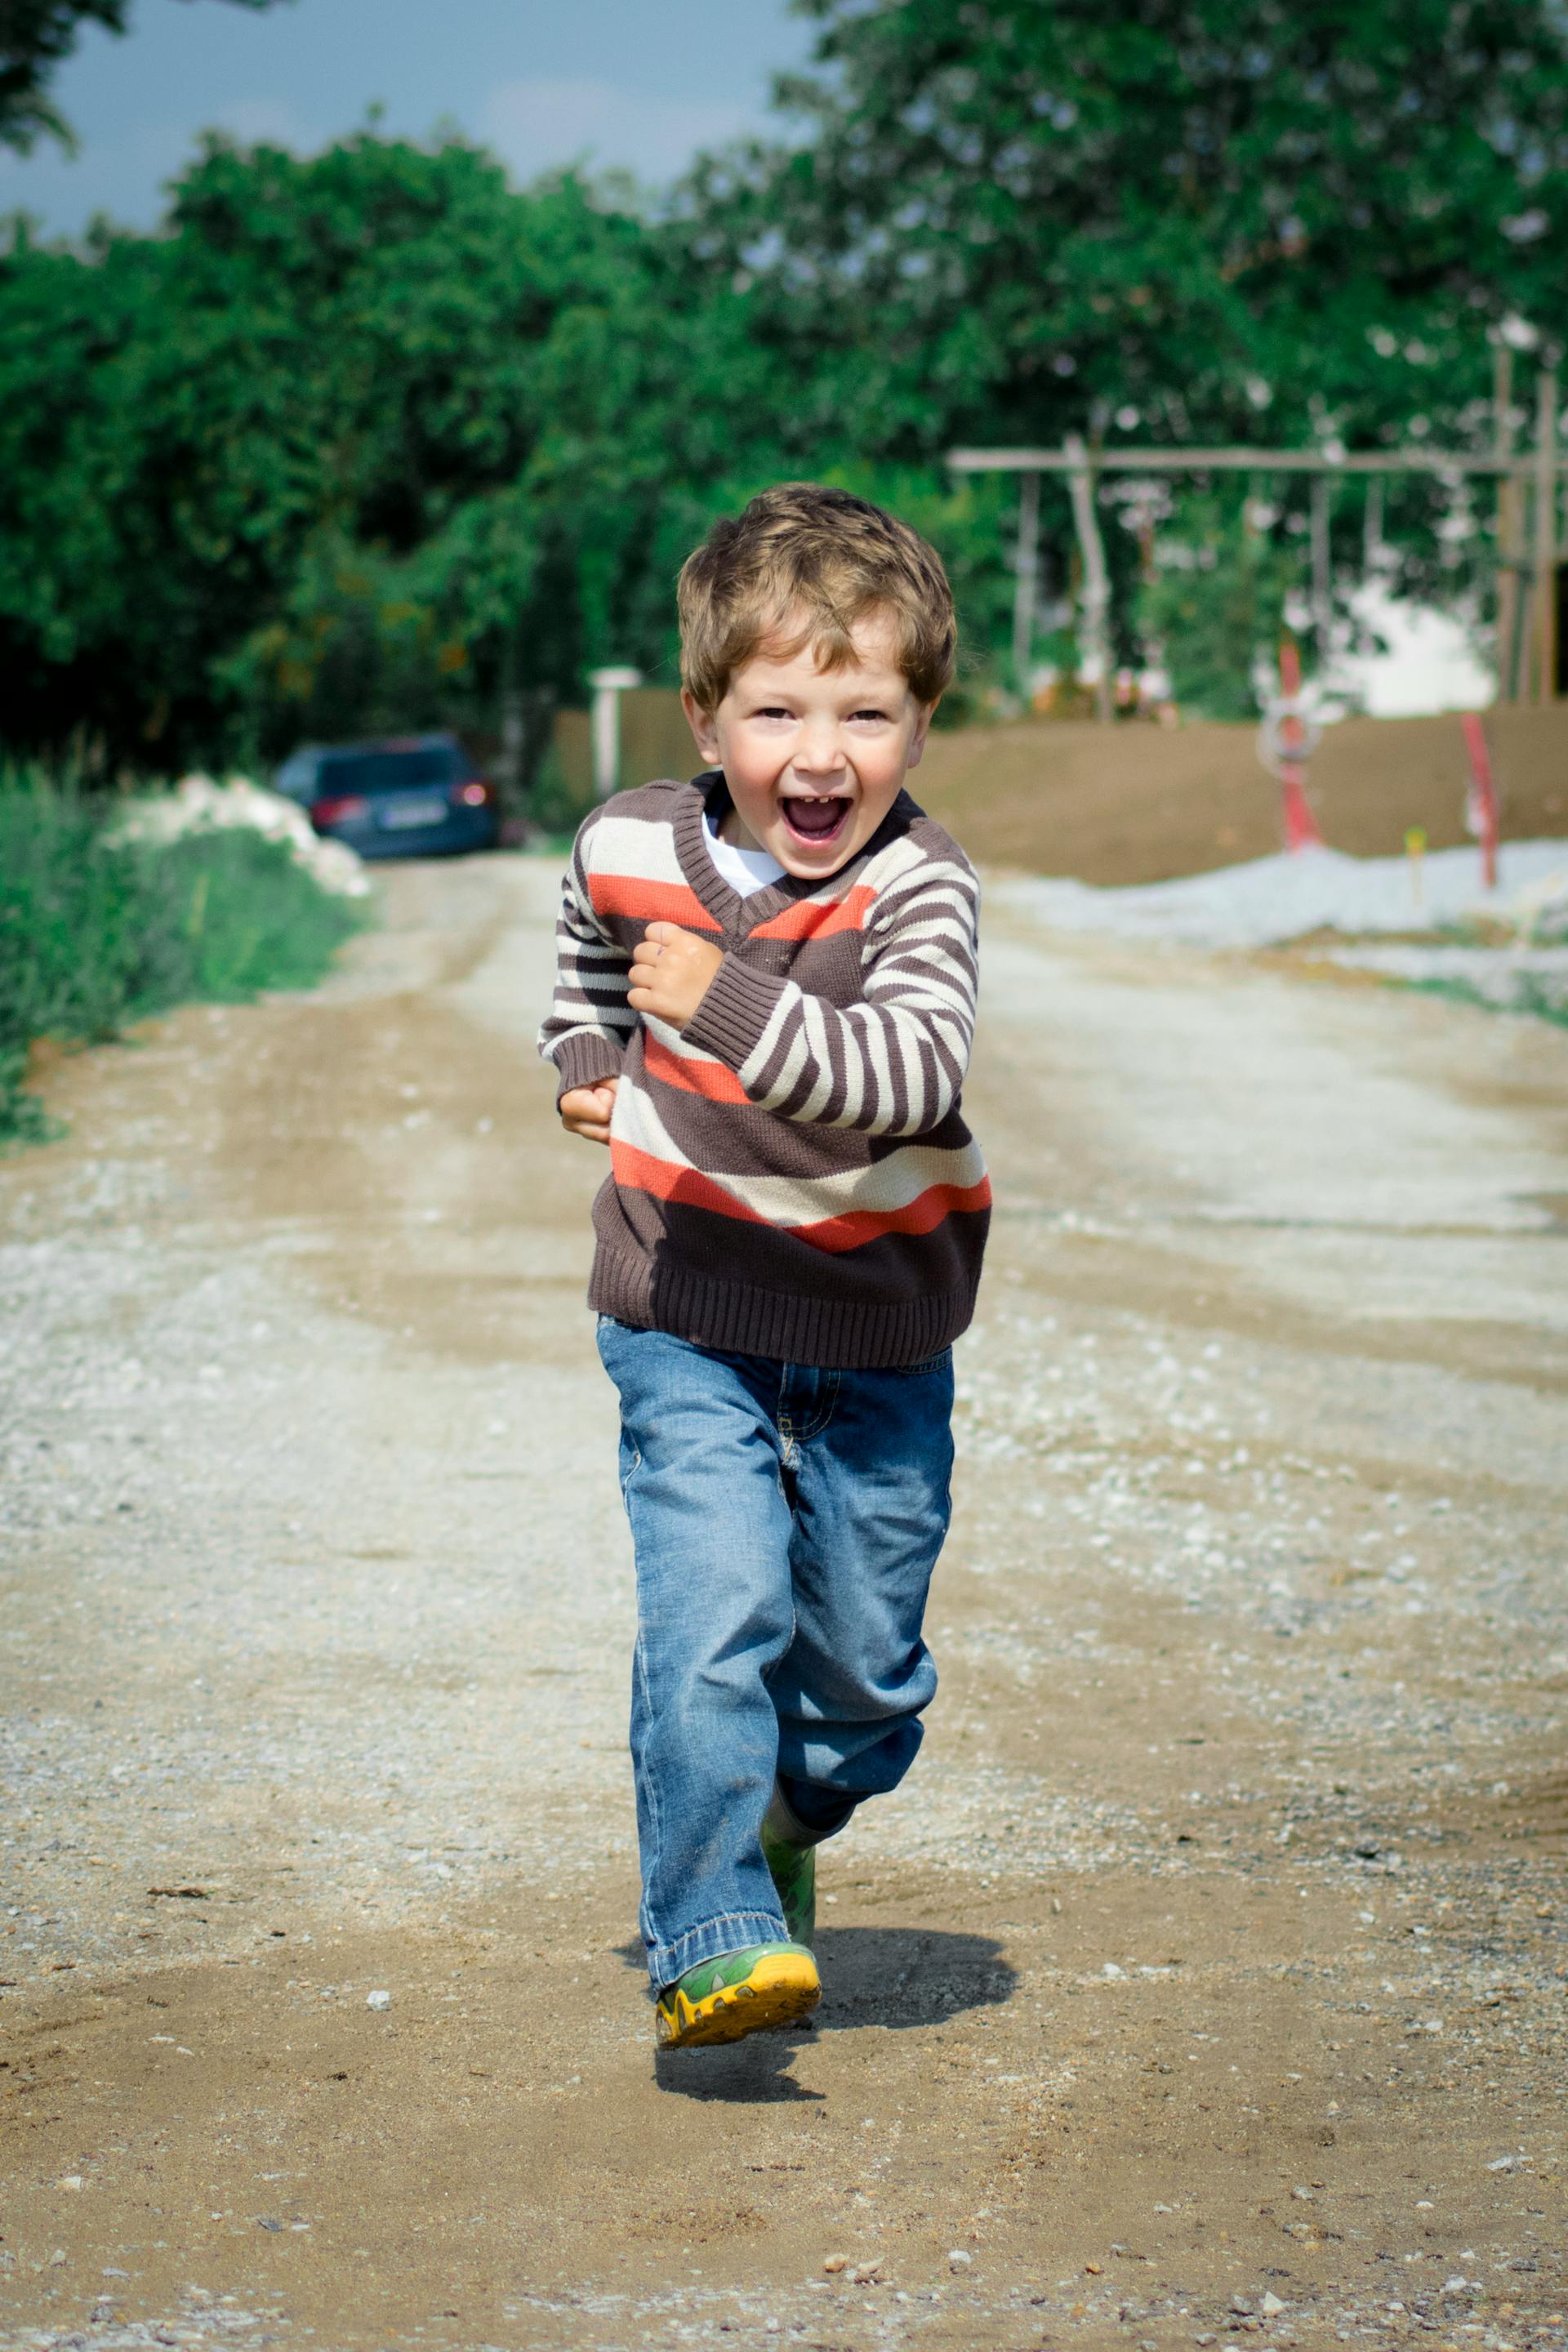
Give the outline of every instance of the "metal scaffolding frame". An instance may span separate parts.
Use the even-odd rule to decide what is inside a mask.
[[[1490,454],[1406,447],[1354,453],[1331,445],[1313,450],[1254,447],[1093,447],[1082,436],[1069,436],[1061,447],[957,448],[948,453],[947,466],[957,474],[1016,473],[1021,478],[1013,632],[1014,668],[1025,691],[1038,579],[1038,485],[1043,474],[1066,476],[1081,562],[1084,650],[1097,669],[1096,703],[1102,720],[1110,718],[1110,578],[1097,513],[1097,488],[1101,476],[1194,473],[1303,474],[1315,478],[1312,518],[1315,611],[1321,629],[1328,612],[1328,495],[1331,478],[1363,475],[1378,484],[1395,475],[1492,478],[1498,483],[1496,641],[1500,699],[1550,703],[1557,700],[1557,488],[1568,467],[1557,443],[1558,381],[1555,368],[1542,368],[1538,376],[1534,447],[1516,453],[1513,442],[1512,352],[1500,345],[1494,362],[1495,446]],[[1526,530],[1527,493],[1532,530]]]

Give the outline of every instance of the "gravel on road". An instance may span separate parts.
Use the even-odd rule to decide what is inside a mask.
[[[600,1154],[560,1136],[531,1040],[548,984],[555,874],[543,861],[508,856],[388,872],[384,921],[313,996],[182,1013],[53,1074],[65,1139],[1,1160],[4,1885],[0,1925],[0,2345],[293,2347],[910,2347],[1446,2346],[1524,2352],[1567,2343],[1563,1486],[1568,1483],[1568,1037],[1548,1027],[1231,957],[1050,932],[1016,895],[992,917],[971,1118],[992,1160],[999,1208],[980,1322],[961,1346],[959,1511],[931,1610],[942,1687],[912,1777],[824,1859],[823,2004],[813,2030],[656,2058],[639,1958],[625,1719],[633,1581],[613,1467],[614,1412],[582,1301]]]

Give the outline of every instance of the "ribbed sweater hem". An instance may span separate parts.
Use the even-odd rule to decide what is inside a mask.
[[[640,1255],[616,1253],[601,1243],[595,1254],[589,1290],[590,1307],[634,1327],[659,1330],[708,1347],[823,1368],[880,1370],[906,1368],[942,1350],[968,1327],[974,1310],[977,1279],[958,1290],[882,1304],[814,1298],[725,1282],[676,1264],[653,1265]]]

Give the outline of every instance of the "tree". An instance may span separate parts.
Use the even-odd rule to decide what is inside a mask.
[[[117,35],[125,31],[130,0],[0,0],[0,143],[26,152],[41,135],[52,135],[68,146],[74,143],[71,131],[48,96],[47,85],[55,69],[73,52],[82,26],[94,23]],[[231,0],[231,4],[259,9],[275,4],[275,0]]]
[[[836,402],[861,446],[933,454],[948,434],[999,441],[1053,438],[1068,427],[1226,438],[1292,439],[1337,432],[1373,440],[1421,425],[1473,431],[1488,380],[1487,331],[1517,313],[1559,341],[1568,330],[1568,20],[1555,0],[1140,0],[1110,9],[1100,0],[799,0],[820,26],[815,72],[777,86],[805,134],[790,146],[754,145],[703,165],[693,184],[692,235],[714,261],[754,268],[777,333],[815,340],[838,354]]]
[[[1140,584],[1136,601],[1137,617],[1145,640],[1158,646],[1177,702],[1194,717],[1239,721],[1258,716],[1257,677],[1260,667],[1271,670],[1283,627],[1286,600],[1300,573],[1289,553],[1270,542],[1248,499],[1232,494],[1193,499],[1183,512],[1180,530],[1163,538],[1153,577]]]
[[[687,191],[686,232],[710,268],[752,274],[754,331],[804,383],[803,408],[871,460],[935,465],[952,443],[1042,444],[1081,431],[1092,440],[1372,445],[1430,436],[1463,446],[1490,442],[1490,338],[1528,326],[1549,346],[1568,337],[1568,14],[1553,0],[798,0],[819,27],[813,70],[776,86],[800,132],[788,145],[760,142],[702,163]],[[1436,480],[1410,479],[1391,491],[1385,519],[1409,588],[1442,594],[1453,586],[1441,542],[1451,492]],[[1136,599],[1131,543],[1112,533],[1122,651]],[[1046,533],[1070,546],[1066,497],[1047,485]],[[1300,532],[1304,486],[1278,488],[1282,523]],[[1176,489],[1178,540],[1184,507],[1212,503],[1218,484]],[[1249,572],[1238,556],[1235,582],[1244,604]]]
[[[955,442],[1130,436],[1284,442],[1489,436],[1488,333],[1568,332],[1568,31],[1550,0],[805,0],[820,26],[816,72],[784,87],[804,136],[711,159],[658,211],[566,173],[519,193],[481,150],[354,137],[309,159],[211,140],[153,236],[100,230],[79,252],[39,248],[22,222],[0,257],[0,660],[10,741],[45,747],[85,727],[114,761],[142,768],[285,747],[303,733],[491,716],[504,689],[574,698],[591,665],[626,658],[674,681],[673,576],[709,520],[781,476],[817,475],[886,499],[928,529],[952,568],[972,676],[1006,642],[1011,486],[948,477],[942,454]],[[1279,540],[1232,530],[1198,601],[1175,572],[1142,612],[1215,708],[1300,563],[1301,487],[1258,482],[1251,507],[1278,506]],[[1415,481],[1390,489],[1384,531],[1436,576],[1442,489]],[[1110,530],[1121,658],[1133,657],[1144,546]],[[1194,544],[1205,496],[1221,541],[1235,500],[1221,484],[1180,489],[1167,538]],[[29,1],[34,38],[64,41],[86,12]],[[1044,500],[1056,582],[1068,580],[1066,503],[1053,486]]]
[[[302,734],[490,713],[503,684],[575,696],[584,667],[618,656],[673,677],[672,581],[680,557],[728,482],[773,478],[780,465],[766,423],[780,399],[730,290],[693,286],[675,247],[569,173],[519,194],[492,158],[456,142],[434,151],[358,135],[310,160],[215,141],[177,185],[169,223],[156,237],[103,231],[85,254],[37,247],[23,229],[0,268],[0,649],[11,740],[47,746],[85,723],[116,760],[144,767],[285,747]]]

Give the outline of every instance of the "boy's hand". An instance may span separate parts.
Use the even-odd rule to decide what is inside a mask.
[[[571,1088],[563,1094],[556,1108],[566,1131],[606,1146],[610,1139],[610,1123],[619,1080],[613,1076],[594,1087]]]
[[[680,1030],[691,1020],[724,959],[718,947],[668,921],[651,923],[636,952],[629,974],[628,1002],[637,1012],[653,1014]]]

